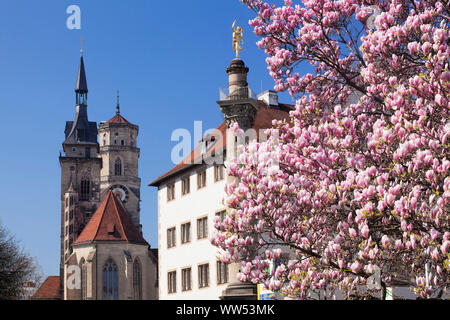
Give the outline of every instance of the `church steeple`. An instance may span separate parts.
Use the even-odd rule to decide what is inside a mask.
[[[88,90],[83,56],[83,52],[81,51],[80,65],[79,66],[75,91],[76,95],[76,112],[74,121],[66,122],[66,138],[65,143],[73,144],[86,143],[93,143],[97,144],[97,123],[88,121],[87,106],[87,96]]]
[[[76,103],[77,105],[84,104],[82,105],[87,105],[87,94],[88,92],[87,83],[85,70],[83,56],[82,52],[81,51],[80,63],[79,67],[78,74],[75,91],[76,93]]]

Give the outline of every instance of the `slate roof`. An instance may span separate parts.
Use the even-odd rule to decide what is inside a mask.
[[[86,76],[84,64],[83,56],[81,56],[77,79],[75,92],[82,93],[87,93],[88,91]]]

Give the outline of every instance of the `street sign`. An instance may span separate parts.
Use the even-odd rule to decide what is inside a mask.
[[[265,288],[264,284],[258,284],[257,286],[257,290],[258,300],[275,300],[275,293],[272,291],[266,288]]]
[[[385,299],[388,300],[394,300],[393,291],[393,287],[386,287],[386,295]]]

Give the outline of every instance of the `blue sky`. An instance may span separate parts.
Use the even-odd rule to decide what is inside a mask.
[[[273,88],[274,83],[267,70],[265,53],[255,45],[257,39],[248,23],[255,14],[237,0],[158,1],[142,0],[129,1],[117,0],[76,1],[50,0],[43,1],[1,0],[0,5],[0,100],[2,145],[0,149],[0,220],[16,237],[30,255],[37,257],[45,275],[58,275],[59,258],[60,198],[60,170],[58,156],[64,136],[65,121],[73,120],[75,109],[75,83],[80,53],[80,39],[85,39],[84,53],[89,93],[88,113],[90,121],[109,120],[115,113],[116,90],[120,89],[121,113],[131,122],[140,126],[138,144],[141,149],[140,165],[141,189],[141,220],[145,237],[152,247],[157,247],[157,196],[155,188],[147,187],[148,183],[171,168],[170,152],[175,143],[170,141],[172,131],[178,128],[185,128],[193,132],[194,121],[202,120],[204,130],[217,127],[224,119],[216,102],[219,98],[219,89],[227,86],[226,67],[233,58],[231,25],[235,18],[244,29],[245,44],[241,57],[251,69],[247,79],[255,92]],[[81,30],[70,30],[66,27],[67,7],[74,4],[81,8]],[[288,104],[291,100],[286,94],[280,100]]]

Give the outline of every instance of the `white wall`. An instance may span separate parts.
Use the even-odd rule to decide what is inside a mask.
[[[214,165],[210,165],[207,169],[206,186],[201,189],[197,189],[197,168],[170,181],[160,187],[158,193],[158,233],[159,267],[159,299],[199,299],[203,300],[218,299],[227,284],[217,285],[217,272],[216,267],[218,248],[213,246],[208,239],[212,233],[216,212],[226,209],[221,200],[226,196],[224,191],[226,176],[224,167],[224,179],[214,183]],[[209,263],[209,288],[199,288],[198,281],[198,264]],[[208,215],[208,238],[197,240],[197,218],[204,216]],[[182,268],[191,267],[191,290],[183,292],[181,279]],[[191,222],[191,242],[186,244],[181,244],[181,224]],[[176,293],[168,294],[168,285],[167,272],[176,270],[177,274]],[[167,248],[167,228],[176,227],[176,247]],[[181,195],[181,178],[190,175],[190,194]],[[175,199],[167,202],[167,192],[166,185],[175,182]],[[233,277],[230,269],[230,281]]]

